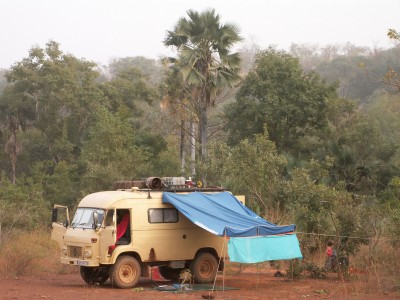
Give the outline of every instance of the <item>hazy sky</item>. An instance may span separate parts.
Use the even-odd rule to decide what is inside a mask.
[[[61,44],[61,49],[78,57],[105,64],[115,57],[138,56],[153,58],[172,54],[162,43],[167,30],[172,30],[178,19],[185,16],[188,9],[202,11],[208,8],[214,8],[221,17],[223,23],[228,22],[237,24],[247,45],[251,41],[257,44],[263,49],[274,44],[280,49],[288,49],[291,43],[306,43],[323,45],[350,42],[358,46],[378,47],[386,48],[394,45],[386,36],[389,27],[400,30],[400,0],[249,0],[245,1],[227,0],[143,0],[139,1],[131,0],[0,0],[0,68],[8,68],[15,62],[27,57],[29,49],[36,44],[42,47],[51,39]]]

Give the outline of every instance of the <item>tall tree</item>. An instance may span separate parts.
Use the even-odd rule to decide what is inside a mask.
[[[17,177],[17,165],[18,157],[21,151],[22,145],[20,137],[22,131],[28,127],[33,121],[35,117],[33,112],[35,107],[33,102],[26,101],[21,93],[15,91],[17,87],[11,83],[4,90],[0,97],[0,131],[1,135],[4,135],[4,149],[10,158],[11,166],[11,182],[15,184]]]
[[[134,130],[135,138],[135,144],[146,149],[152,156],[156,160],[159,154],[166,149],[165,135],[163,133],[168,132],[168,128],[163,119],[160,111],[159,94],[155,85],[150,82],[148,77],[137,68],[133,66],[128,65],[124,67],[120,66],[116,73],[110,81],[104,83],[100,86],[107,104],[107,109],[123,120],[129,123]]]
[[[16,159],[20,149],[22,156],[24,146],[21,142],[18,146],[18,133],[27,128],[35,128],[34,135],[40,132],[44,146],[41,149],[43,153],[42,158],[52,160],[54,166],[63,160],[74,163],[79,154],[82,135],[87,127],[92,115],[102,98],[95,80],[99,74],[94,70],[95,64],[84,60],[80,60],[69,54],[65,54],[61,51],[58,43],[50,40],[44,49],[37,46],[30,49],[28,57],[13,65],[7,73],[8,84],[0,98],[1,118],[2,128],[8,127],[9,138],[6,149],[11,155],[13,173],[15,173]],[[31,166],[36,162],[34,156],[26,155],[30,157],[29,162]]]
[[[191,89],[191,100],[195,104],[199,127],[200,154],[204,159],[207,155],[207,149],[208,133],[207,129],[208,121],[208,111],[210,107],[214,105],[216,97],[224,88],[231,87],[238,79],[240,58],[238,53],[232,53],[231,49],[233,45],[241,40],[238,28],[232,24],[221,24],[219,15],[215,13],[215,10],[211,9],[201,13],[191,10],[187,12],[188,18],[181,18],[177,23],[172,31],[168,31],[164,44],[168,46],[176,47],[179,53],[179,59],[170,59],[186,83],[190,85]]]
[[[226,113],[230,144],[236,144],[246,138],[253,138],[254,134],[259,134],[263,132],[264,124],[266,124],[269,136],[276,144],[277,149],[281,152],[290,152],[298,156],[299,139],[307,135],[315,134],[315,130],[320,130],[326,126],[326,104],[329,97],[335,97],[335,86],[326,84],[315,72],[304,72],[297,58],[291,55],[273,48],[269,48],[258,55],[254,71],[250,72],[243,82],[236,96],[236,101],[227,107]]]
[[[105,108],[100,108],[95,115],[95,122],[88,128],[88,138],[84,143],[82,149],[81,161],[85,166],[86,172],[84,176],[85,185],[89,191],[95,191],[110,188],[113,181],[129,178],[145,177],[152,176],[146,172],[152,171],[151,162],[148,158],[148,153],[141,148],[135,145],[135,134],[134,130],[127,120],[111,112]]]
[[[121,113],[124,111],[134,117],[139,116],[142,112],[140,108],[141,103],[148,103],[150,104],[158,99],[157,89],[151,84],[149,84],[148,80],[144,74],[137,68],[128,66],[117,73],[114,76],[110,81],[104,83],[101,87],[103,93],[107,100],[109,108],[112,112],[117,112]]]
[[[177,63],[170,68],[166,69],[165,74],[165,79],[161,85],[162,95],[162,107],[167,109],[173,122],[174,122],[175,128],[179,128],[179,151],[181,166],[181,173],[182,175],[186,173],[186,158],[189,147],[192,157],[190,174],[195,175],[195,168],[194,161],[196,157],[196,153],[195,149],[196,145],[196,140],[194,130],[190,130],[194,127],[195,113],[195,108],[192,101],[191,102],[190,86],[184,82],[181,76],[177,76],[179,73],[179,68],[178,64],[179,60],[177,60]],[[164,59],[164,63],[168,66],[168,61]]]
[[[17,157],[20,151],[21,147],[19,140],[17,135],[19,130],[20,124],[20,120],[18,115],[13,115],[9,114],[6,118],[6,127],[8,130],[8,138],[5,147],[6,152],[9,154],[11,162],[11,168],[12,168],[11,172],[12,183],[15,184],[16,182],[16,169]]]

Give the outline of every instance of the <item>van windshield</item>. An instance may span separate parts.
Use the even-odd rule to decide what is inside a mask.
[[[76,228],[95,228],[94,224],[93,215],[94,212],[97,212],[98,216],[98,224],[102,224],[104,216],[104,211],[103,209],[91,208],[78,208],[75,214],[71,224],[71,227]]]

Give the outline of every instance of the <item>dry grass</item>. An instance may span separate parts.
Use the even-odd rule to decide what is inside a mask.
[[[51,240],[50,239],[50,230],[41,229],[31,232],[16,232],[9,238],[7,242],[0,250],[0,277],[6,278],[7,277],[34,276],[38,275],[76,272],[76,270],[68,266],[61,265],[60,260],[60,250],[57,243]]]
[[[350,275],[357,280],[364,282],[366,290],[366,292],[371,291],[385,292],[400,291],[400,250],[387,244],[381,244],[374,248],[376,249],[371,249],[367,246],[362,247],[359,252],[351,261]]]
[[[372,250],[367,246],[362,247],[356,256],[350,258],[350,263],[348,271],[341,276],[334,273],[328,273],[326,279],[330,281],[335,280],[340,286],[340,282],[346,289],[347,283],[351,283],[352,288],[356,292],[362,294],[400,292],[400,250],[387,244],[381,243]],[[245,264],[231,263],[226,265],[226,274],[232,275],[250,271],[262,273],[269,269],[271,272],[271,267],[276,270],[279,269],[285,274],[289,269],[290,261],[279,261],[279,267],[266,263],[249,265]],[[317,253],[312,256],[302,260],[300,264],[312,264],[322,268],[324,265],[325,257],[325,253]],[[301,278],[310,278],[309,273],[303,271]]]

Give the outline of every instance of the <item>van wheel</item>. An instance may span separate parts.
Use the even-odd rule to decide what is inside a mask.
[[[111,267],[110,272],[110,277],[112,284],[120,288],[132,288],[138,284],[140,277],[141,273],[141,269],[140,264],[134,257],[124,255],[118,258],[115,264]]]
[[[103,268],[88,267],[80,266],[80,274],[83,280],[88,284],[92,285],[96,284],[100,284],[100,285],[105,283],[109,277],[108,272]]]
[[[218,265],[217,260],[214,255],[206,252],[202,252],[196,256],[194,260],[190,264],[190,270],[193,276],[196,283],[209,283],[213,282],[215,278],[217,273]]]

